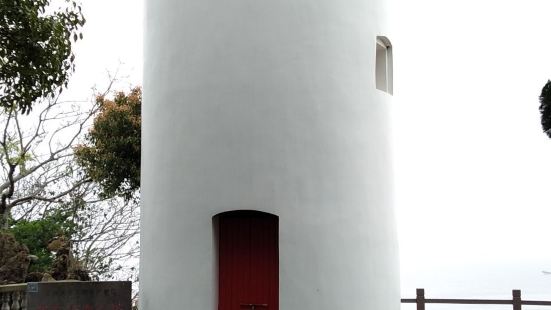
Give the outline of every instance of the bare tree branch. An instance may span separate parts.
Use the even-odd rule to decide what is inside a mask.
[[[57,210],[64,210],[71,213],[70,221],[74,221],[78,228],[76,233],[70,237],[73,249],[73,257],[89,270],[95,279],[116,279],[137,278],[136,262],[139,252],[139,206],[137,200],[127,201],[117,197],[108,199],[99,195],[100,189],[74,161],[74,147],[80,143],[98,112],[100,104],[96,99],[86,104],[79,101],[77,105],[70,105],[75,102],[63,101],[57,96],[34,106],[34,110],[28,115],[17,115],[15,111],[0,111],[0,128],[5,130],[0,135],[0,228],[6,228],[11,217],[14,221],[31,221],[43,218]],[[96,96],[107,96],[115,80],[111,78],[107,90]],[[130,267],[123,267],[126,263]]]

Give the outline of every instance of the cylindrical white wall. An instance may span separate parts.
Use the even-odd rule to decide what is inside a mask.
[[[224,211],[246,209],[268,212],[279,216],[280,234],[280,310],[395,310],[399,309],[398,261],[391,201],[388,123],[389,95],[375,88],[375,64],[376,36],[385,34],[380,0],[148,0],[146,8],[142,182],[142,246],[140,288],[141,310],[176,309],[217,309],[216,255],[212,217]]]

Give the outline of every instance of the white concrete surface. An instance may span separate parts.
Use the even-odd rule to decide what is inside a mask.
[[[147,0],[146,9],[143,124],[142,211],[142,246],[140,288],[140,309],[217,309],[216,261],[212,217],[223,211],[246,209],[268,212],[280,216],[280,310],[399,310],[398,256],[391,196],[388,114],[391,95],[375,89],[375,62],[376,36],[383,35],[392,38],[385,30],[381,1],[337,0]]]

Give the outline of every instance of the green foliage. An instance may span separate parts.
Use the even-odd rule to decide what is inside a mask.
[[[67,80],[74,67],[74,56],[72,50],[72,43],[83,37],[79,30],[84,24],[85,20],[81,12],[81,8],[75,1],[65,0],[66,7],[49,14],[51,0],[0,0],[0,106],[9,109],[18,109],[23,113],[28,113],[36,99],[54,94],[59,88],[67,85]]]
[[[90,177],[101,186],[104,198],[119,195],[127,199],[131,199],[140,186],[141,128],[141,109],[142,93],[140,88],[134,88],[127,94],[118,92],[113,100],[108,100],[101,96],[96,99],[101,104],[99,115],[95,118],[93,126],[86,137],[86,144],[75,148],[76,159]]]
[[[32,159],[32,154],[21,151],[21,147],[18,141],[8,138],[4,146],[4,154],[6,154],[6,160],[7,164],[18,165],[23,167],[26,162]]]
[[[37,256],[38,260],[30,265],[29,272],[49,272],[54,261],[55,256],[48,248],[49,244],[54,238],[63,236],[68,238],[74,234],[77,226],[71,219],[68,213],[58,210],[43,217],[42,219],[27,221],[29,220],[20,220],[12,224],[9,231],[15,236],[16,240],[22,244],[26,245],[29,250],[30,254]]]
[[[539,108],[541,115],[541,122],[543,131],[551,138],[551,80],[545,84],[542,90],[541,94],[539,98],[540,102],[540,106]]]

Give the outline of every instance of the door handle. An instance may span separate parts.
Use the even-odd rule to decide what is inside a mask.
[[[252,310],[255,310],[260,307],[267,308],[268,308],[268,304],[242,304],[239,306],[244,307],[248,307]]]

